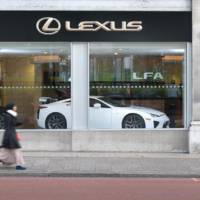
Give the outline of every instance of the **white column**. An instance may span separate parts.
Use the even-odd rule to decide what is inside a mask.
[[[86,130],[88,127],[88,95],[89,91],[88,86],[89,88],[88,79],[89,58],[88,49],[88,43],[72,43],[71,48],[71,63],[72,67],[71,78],[71,89],[72,109],[72,130]]]
[[[192,52],[192,61],[193,65],[192,72],[193,70],[192,76],[193,74],[192,81],[193,92],[192,99],[192,121],[189,133],[189,149],[190,153],[200,153],[200,86],[199,88],[200,82],[200,36],[199,38],[200,30],[200,1],[198,0],[194,0],[192,1],[193,5],[192,7],[193,21],[193,31]]]

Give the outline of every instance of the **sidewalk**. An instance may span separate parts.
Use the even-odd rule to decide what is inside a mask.
[[[24,152],[25,157],[27,164],[27,170],[23,171],[16,171],[13,166],[5,167],[0,164],[0,176],[109,176],[118,177],[122,176],[131,177],[200,177],[200,154],[164,153],[127,153],[93,152]]]

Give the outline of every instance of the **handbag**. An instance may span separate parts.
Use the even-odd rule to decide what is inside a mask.
[[[22,139],[20,134],[18,133],[16,133],[16,139],[19,141]]]

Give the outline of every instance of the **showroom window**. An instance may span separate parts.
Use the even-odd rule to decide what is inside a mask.
[[[70,99],[71,93],[71,66],[70,43],[61,43],[56,42],[52,43],[0,43],[0,104],[1,108],[0,119],[0,128],[3,128],[4,124],[3,118],[4,110],[4,106],[9,102],[14,102],[18,107],[18,112],[19,120],[23,124],[18,128],[31,129],[45,128],[52,129],[56,129],[71,128],[71,103]]]
[[[182,43],[110,43],[90,43],[90,63],[89,67],[90,83],[90,96],[89,119],[89,128],[94,129],[114,129],[147,128],[151,129],[158,128],[183,128],[186,126],[185,121],[185,108],[186,104],[185,100],[186,88],[186,45]]]

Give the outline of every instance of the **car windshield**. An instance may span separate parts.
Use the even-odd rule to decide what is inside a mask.
[[[125,102],[124,104],[123,100],[111,99],[113,98],[107,97],[100,97],[99,99],[104,101],[108,103],[113,106],[118,107],[126,107]]]

